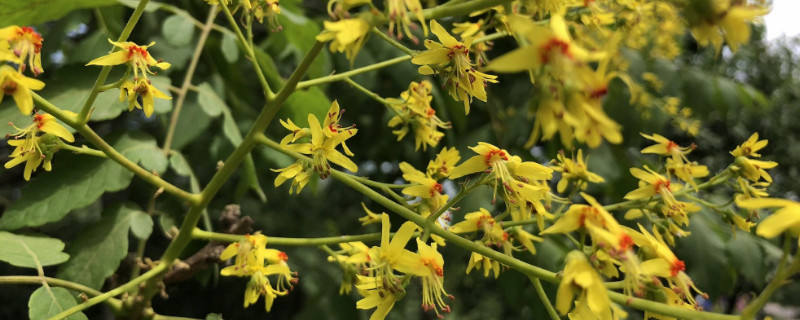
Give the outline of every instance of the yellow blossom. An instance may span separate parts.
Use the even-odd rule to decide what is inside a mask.
[[[140,78],[135,82],[127,80],[121,85],[120,92],[119,101],[123,101],[127,100],[129,111],[131,111],[135,108],[143,110],[146,117],[150,117],[154,111],[155,98],[167,100],[171,100],[172,98],[152,85],[151,80],[144,78]],[[140,104],[137,97],[141,97],[142,103]]]
[[[281,13],[281,9],[279,5],[279,0],[256,0],[254,5],[251,2],[252,9],[255,17],[261,24],[266,17],[268,27],[274,32],[281,31],[282,27],[278,21],[278,17]],[[243,0],[248,1],[250,0]]]
[[[446,313],[450,312],[450,308],[445,302],[442,296],[448,297],[454,299],[452,295],[448,294],[444,289],[443,283],[444,281],[444,261],[442,255],[438,252],[436,243],[429,245],[417,238],[418,253],[423,263],[428,269],[428,274],[421,277],[423,290],[422,297],[422,308],[425,310],[434,310],[438,317],[442,317],[439,313],[440,310]]]
[[[14,53],[23,63],[20,64],[20,73],[24,70],[26,66],[31,69],[34,75],[37,76],[43,72],[41,61],[41,51],[43,39],[40,34],[30,27],[9,26],[4,28],[0,28],[0,40],[5,40],[10,46]]]
[[[496,261],[475,252],[472,252],[466,271],[468,275],[473,268],[478,270],[483,269],[484,273],[484,277],[489,277],[490,272],[494,271],[494,277],[498,278],[501,271],[500,263]]]
[[[737,205],[742,208],[753,209],[769,208],[776,207],[780,209],[759,223],[756,230],[757,235],[767,238],[773,238],[787,231],[794,236],[800,235],[800,203],[793,201],[783,199],[771,198],[760,198],[756,199],[749,199],[737,201]]]
[[[148,74],[154,74],[149,68],[154,66],[164,70],[169,69],[171,65],[169,63],[154,59],[147,50],[151,46],[156,42],[152,42],[148,45],[144,46],[140,46],[132,42],[115,42],[108,39],[110,43],[121,50],[113,52],[109,54],[90,61],[87,65],[96,65],[107,66],[124,64],[128,64],[134,71],[134,80],[140,76],[146,79]]]
[[[555,308],[563,315],[566,315],[572,308],[573,297],[578,296],[575,309],[580,310],[585,304],[599,319],[612,319],[611,303],[606,290],[605,285],[601,277],[588,262],[583,253],[578,251],[572,251],[567,256],[562,278],[557,291],[556,302]]]
[[[324,21],[324,31],[316,37],[316,40],[323,42],[331,41],[330,46],[331,52],[345,52],[347,58],[353,65],[356,56],[366,40],[370,30],[372,27],[369,22],[361,18],[354,18],[350,19],[345,19],[334,22]]]
[[[582,149],[579,149],[576,156],[572,158],[567,158],[562,150],[557,154],[557,159],[551,167],[555,172],[561,172],[561,179],[557,186],[557,190],[559,193],[563,193],[570,182],[574,181],[577,190],[585,190],[589,182],[596,183],[603,183],[604,179],[598,175],[588,170],[586,162],[588,161],[588,156],[584,159]]]
[[[415,197],[419,197],[423,199],[438,199],[438,196],[443,193],[443,187],[436,180],[417,170],[412,166],[406,162],[402,162],[399,166],[401,171],[403,172],[403,179],[417,185],[410,186],[403,189],[401,193]],[[445,203],[436,203],[431,208],[431,210],[436,210]]]
[[[313,175],[314,171],[312,167],[307,167],[301,162],[295,162],[295,163],[286,168],[276,169],[270,169],[274,172],[281,172],[276,178],[274,182],[275,187],[279,186],[285,182],[286,180],[293,179],[292,183],[289,189],[290,194],[294,193],[299,194],[308,183]]]
[[[445,147],[437,155],[434,160],[429,161],[427,168],[427,174],[432,177],[440,179],[449,177],[452,170],[461,158],[457,149],[454,147],[449,148]]]
[[[465,108],[465,113],[469,113],[472,96],[485,102],[487,97],[485,88],[488,82],[496,83],[496,76],[486,74],[476,70],[469,55],[469,48],[474,38],[468,37],[462,42],[458,41],[451,35],[435,20],[430,21],[431,32],[435,34],[441,42],[426,39],[425,44],[427,50],[417,55],[412,59],[412,63],[420,65],[419,72],[424,75],[433,74],[435,68],[447,79],[445,84],[451,96],[457,101],[462,101]]]
[[[427,38],[428,31],[422,10],[422,6],[419,0],[386,0],[386,10],[388,11],[389,23],[388,31],[390,36],[395,36],[395,28],[396,26],[398,31],[396,35],[398,39],[403,39],[403,33],[408,36],[415,43],[419,43],[417,37],[413,35],[409,27],[410,26],[416,27],[416,25],[412,25],[409,15],[413,15],[415,19],[420,22],[423,28],[423,33]],[[402,28],[402,33],[400,32]]]
[[[389,290],[385,289],[383,285],[384,281],[378,277],[367,277],[359,275],[357,288],[359,292],[364,297],[355,304],[358,309],[376,309],[368,320],[383,320],[392,308],[395,303],[402,297],[401,295],[404,291]]]
[[[31,78],[27,77],[9,65],[2,65],[0,68],[0,91],[0,103],[4,95],[8,95],[12,96],[21,113],[26,114],[30,114],[33,110],[33,98],[31,92],[33,90],[41,90],[45,86],[44,82]]]

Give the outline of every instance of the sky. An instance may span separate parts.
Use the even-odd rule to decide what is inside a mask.
[[[770,13],[764,17],[764,22],[766,26],[767,38],[769,40],[774,40],[780,38],[785,35],[788,36],[795,36],[800,35],[800,22],[797,14],[800,13],[800,0],[773,0],[772,9]]]

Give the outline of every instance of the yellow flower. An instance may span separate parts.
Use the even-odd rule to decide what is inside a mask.
[[[545,239],[535,236],[520,227],[515,228],[515,237],[523,246],[526,249],[532,254],[536,254],[536,249],[532,241],[541,242]]]
[[[441,179],[449,177],[451,171],[461,158],[457,149],[454,147],[450,148],[444,147],[437,155],[434,160],[429,161],[427,168],[427,175],[437,179]]]
[[[154,74],[149,68],[153,66],[157,67],[163,70],[167,70],[171,65],[166,62],[156,60],[148,53],[147,49],[156,43],[152,42],[146,46],[139,46],[132,42],[114,42],[109,39],[108,42],[122,50],[117,51],[90,61],[87,65],[98,65],[107,66],[124,64],[128,64],[134,71],[134,79],[138,79],[140,72],[142,77],[146,79],[148,74]]]
[[[471,99],[474,97],[485,102],[487,98],[485,88],[488,82],[497,83],[495,76],[476,71],[469,55],[469,48],[474,38],[466,38],[462,44],[452,36],[435,20],[430,20],[430,26],[431,30],[441,42],[426,40],[425,45],[428,50],[417,55],[412,59],[412,63],[420,65],[419,72],[424,75],[433,74],[435,67],[447,79],[445,84],[451,96],[457,101],[462,101],[465,108],[465,113],[469,113]]]
[[[451,226],[448,231],[455,233],[467,233],[479,231],[482,231],[484,235],[481,241],[485,244],[491,246],[496,246],[501,247],[508,242],[509,235],[504,231],[500,223],[496,223],[490,212],[484,208],[480,208],[479,211],[469,213],[464,216],[464,220]]]
[[[767,238],[773,238],[787,231],[794,236],[800,235],[800,203],[788,200],[773,198],[759,198],[755,199],[747,199],[736,202],[739,207],[750,209],[757,209],[777,207],[780,208],[774,213],[759,223],[756,230],[757,235]]]
[[[251,4],[254,15],[257,20],[262,24],[265,17],[267,18],[267,23],[271,31],[275,32],[283,30],[278,20],[278,16],[281,12],[278,0],[257,0],[255,5]]]
[[[371,0],[329,0],[327,6],[327,10],[330,17],[337,21],[340,18],[349,18],[350,16],[347,11],[354,7],[369,4],[371,3]]]
[[[277,290],[272,287],[267,276],[260,271],[256,271],[251,277],[251,279],[248,283],[245,291],[244,306],[246,308],[258,301],[259,297],[263,295],[265,298],[265,309],[268,313],[271,309],[275,298],[286,295],[288,291]]]
[[[9,65],[2,65],[0,68],[0,89],[2,92],[0,95],[0,103],[4,95],[8,95],[12,96],[21,113],[26,114],[30,114],[33,110],[33,98],[30,90],[41,90],[45,86],[44,82],[27,77],[22,74]]]
[[[362,202],[361,204],[366,214],[364,217],[359,218],[359,221],[363,224],[361,225],[365,226],[369,224],[377,223],[381,222],[381,216],[375,213],[368,209],[364,203]]]
[[[557,132],[560,135],[562,144],[566,146],[571,146],[573,141],[574,135],[573,128],[579,126],[578,120],[566,109],[563,101],[558,99],[549,89],[539,90],[539,102],[537,108],[533,129],[524,147],[531,148],[539,139],[541,135],[541,140],[550,140]]]
[[[596,183],[603,183],[604,179],[598,175],[588,170],[586,163],[588,160],[588,155],[584,160],[582,152],[582,149],[579,149],[577,155],[572,158],[566,158],[564,152],[560,151],[557,156],[557,160],[551,168],[557,172],[561,172],[561,179],[557,186],[557,191],[562,194],[571,181],[574,181],[576,188],[580,190],[585,190],[589,182]]]
[[[588,62],[600,60],[606,54],[586,50],[574,42],[570,34],[563,10],[559,12],[553,12],[550,18],[550,27],[546,28],[536,25],[530,18],[518,16],[511,16],[510,23],[513,29],[521,33],[528,39],[529,45],[512,51],[491,61],[485,69],[498,72],[518,72],[528,70],[536,70],[546,65],[566,72],[576,65]]]
[[[699,44],[704,45],[712,44],[718,54],[724,40],[734,53],[740,45],[749,41],[751,31],[748,23],[760,21],[760,17],[766,14],[769,10],[760,6],[754,5],[750,5],[745,1],[722,0],[711,2],[710,8],[698,14],[699,18],[692,25],[692,34],[697,40]]]
[[[488,277],[491,271],[494,271],[495,278],[499,277],[501,270],[500,264],[496,261],[484,256],[474,252],[472,252],[466,271],[468,275],[473,268],[478,270],[483,269],[484,273],[484,277]]]
[[[404,126],[398,130],[394,130],[392,133],[398,136],[398,141],[402,140],[409,130],[409,126],[415,130],[415,144],[417,151],[421,145],[424,151],[429,146],[436,146],[444,134],[438,131],[439,128],[450,128],[450,124],[444,122],[436,116],[436,112],[431,106],[431,102],[433,98],[431,94],[432,87],[430,82],[423,81],[419,83],[412,81],[407,90],[401,93],[401,99],[397,99],[391,98],[387,99],[391,104],[388,106],[393,109],[397,115],[391,118],[388,124],[391,128],[403,124]]]
[[[351,128],[341,128],[338,123],[340,113],[338,103],[334,101],[326,117],[324,129],[315,115],[311,114],[308,115],[309,130],[311,138],[309,143],[294,143],[284,146],[286,149],[313,156],[313,168],[323,179],[327,178],[330,173],[330,166],[329,161],[339,165],[352,172],[356,172],[359,169],[355,163],[336,149],[341,144],[346,154],[353,157],[353,152],[346,148],[345,141],[357,133],[357,129]],[[302,168],[298,169],[297,162],[292,169],[286,168],[280,171],[286,172],[281,183],[287,179],[296,176],[301,171],[305,172]],[[277,179],[275,184],[280,184]]]
[[[298,161],[288,167],[279,169],[270,169],[274,172],[281,172],[276,178],[274,182],[275,187],[277,187],[287,180],[294,179],[289,189],[290,194],[294,193],[299,194],[308,183],[313,175],[313,169],[305,166],[303,162]]]
[[[394,31],[396,25],[398,30],[396,37],[401,40],[404,32],[415,44],[419,41],[412,33],[408,25],[417,26],[413,25],[409,17],[409,13],[413,15],[421,24],[423,28],[423,33],[427,38],[428,31],[422,10],[422,6],[419,0],[386,0],[386,10],[388,11],[389,21],[389,26],[388,31],[390,36],[395,36]],[[399,33],[402,28],[403,33]]]
[[[120,102],[125,101],[127,96],[129,111],[131,111],[135,108],[142,109],[147,117],[150,117],[154,111],[154,98],[169,100],[173,99],[172,98],[156,88],[149,79],[143,78],[139,78],[135,83],[127,80],[121,85],[119,100]],[[142,103],[140,104],[137,97],[141,97]]]
[[[54,153],[60,149],[63,142],[59,141],[59,138],[69,142],[74,142],[74,136],[65,128],[59,124],[51,114],[35,114],[33,118],[33,123],[24,129],[19,128],[11,124],[18,132],[7,135],[7,143],[15,148],[9,156],[13,159],[5,163],[5,168],[9,169],[24,162],[26,163],[24,171],[24,179],[30,180],[31,175],[41,164],[47,172],[52,170],[52,160]],[[64,111],[67,115],[75,117],[74,113],[67,111]],[[44,136],[39,134],[44,132]]]
[[[762,154],[756,153],[760,150],[764,148],[768,144],[768,140],[759,140],[759,133],[755,132],[742,144],[736,147],[730,154],[735,157],[741,157],[739,156],[749,157],[760,158]]]
[[[700,165],[695,162],[675,162],[672,157],[667,159],[666,167],[669,173],[675,176],[679,179],[688,183],[696,190],[698,190],[697,184],[694,180],[694,178],[700,178],[708,176],[710,174],[707,167],[704,165]]]
[[[380,320],[385,319],[394,304],[403,296],[399,296],[405,291],[388,290],[383,286],[384,281],[378,277],[367,277],[358,275],[358,285],[356,286],[359,292],[364,298],[358,301],[356,305],[357,309],[369,309],[376,308],[368,320]]]
[[[674,184],[668,179],[645,166],[646,171],[638,168],[631,168],[630,173],[641,181],[639,188],[628,193],[623,197],[628,200],[646,199],[654,196],[660,194],[668,203],[676,201],[672,193],[679,190],[683,187],[679,184]]]
[[[407,187],[402,190],[402,193],[407,195],[424,199],[437,199],[443,192],[443,187],[436,180],[417,170],[412,166],[406,162],[402,162],[399,166],[401,171],[403,172],[403,179],[415,185]],[[436,210],[445,203],[436,203],[431,208],[432,212]]]
[[[347,59],[350,60],[351,67],[354,62],[356,56],[366,40],[372,26],[369,22],[362,18],[354,18],[352,19],[345,19],[334,22],[324,21],[324,31],[316,37],[316,40],[323,42],[330,41],[330,52],[345,52]]]
[[[633,245],[633,241],[629,235],[609,212],[593,197],[582,192],[581,195],[590,205],[578,204],[571,205],[569,209],[551,226],[545,230],[543,230],[540,234],[568,233],[584,227],[588,230],[595,244],[599,246],[614,257],[619,257],[625,254]]]
[[[640,134],[647,139],[657,142],[657,144],[648,147],[642,150],[641,153],[650,153],[670,157],[677,163],[684,162],[688,162],[686,155],[697,147],[693,144],[688,147],[681,147],[676,143],[658,134],[648,135],[641,133]]]
[[[408,242],[414,235],[414,233],[418,227],[412,222],[405,222],[390,240],[390,227],[389,216],[385,213],[381,215],[382,229],[381,243],[379,247],[375,246],[370,249],[369,256],[375,267],[373,267],[380,276],[390,279],[394,277],[391,270],[395,270],[402,273],[423,276],[428,272],[419,255],[404,248]]]
[[[443,267],[444,261],[442,256],[437,250],[437,244],[428,245],[417,237],[418,253],[422,260],[422,262],[428,269],[428,274],[421,277],[423,290],[422,297],[422,306],[423,310],[434,310],[438,317],[441,317],[439,311],[450,313],[450,307],[444,302],[443,295],[451,299],[455,298],[445,291],[443,285],[444,278]]]
[[[27,61],[27,64],[23,63],[20,64],[20,72],[24,70],[26,66],[31,69],[36,77],[43,72],[41,61],[41,51],[43,39],[40,34],[30,27],[9,26],[4,28],[0,28],[0,40],[6,40],[13,50],[14,55],[18,57],[20,61]]]
[[[572,251],[567,256],[562,278],[557,291],[556,302],[556,308],[562,315],[566,315],[572,308],[572,302],[575,295],[578,295],[575,309],[579,310],[585,306],[600,319],[612,319],[611,304],[603,280],[597,272],[589,263],[583,253],[578,251]]]

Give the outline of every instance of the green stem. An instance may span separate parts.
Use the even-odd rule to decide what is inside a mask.
[[[314,246],[327,245],[359,241],[380,241],[381,233],[370,233],[359,235],[349,235],[315,238],[298,238],[268,237],[268,245],[273,246]],[[191,234],[192,238],[218,241],[223,242],[237,242],[245,239],[244,235],[239,235],[211,232],[206,231],[195,228]]]
[[[109,159],[113,160],[134,173],[141,178],[151,184],[164,189],[167,192],[193,203],[199,201],[199,195],[193,194],[179,188],[173,185],[154,174],[146,170],[127,158],[116,150],[104,140],[86,124],[81,122],[80,118],[76,118],[69,115],[51,103],[35,93],[31,92],[34,100],[39,108],[55,117],[75,129],[92,144],[106,155]]]
[[[368,96],[374,100],[375,100],[387,106],[388,107],[393,104],[389,101],[381,97],[377,94],[362,86],[357,83],[351,79],[349,78],[344,78],[343,80],[359,91],[360,91]],[[390,109],[394,110],[394,109],[390,107]]]
[[[379,182],[371,180],[366,177],[357,176],[352,174],[353,179],[355,179],[367,185],[379,188],[396,188],[394,189],[404,188],[417,185],[418,184],[394,184]],[[259,139],[259,142],[264,142],[264,139]]]
[[[208,16],[200,35],[182,83],[171,117],[162,149],[165,154],[169,152],[173,139],[179,118],[181,110],[183,106],[189,89],[198,63],[215,18],[216,18],[218,6],[212,4]]]
[[[271,89],[266,79],[265,75],[256,59],[255,53],[253,48],[243,34],[235,19],[226,5],[222,5],[222,10],[235,33],[241,46],[251,61],[257,77],[263,89],[265,97],[269,101],[276,97]]]
[[[547,296],[542,286],[540,279],[533,277],[528,277],[533,284],[537,294],[540,298],[548,314],[552,320],[559,320],[561,319],[554,307]]]
[[[681,307],[672,306],[662,303],[633,297],[609,290],[608,294],[611,300],[621,305],[630,307],[641,310],[653,312],[662,315],[672,317],[679,319],[696,320],[738,320],[741,318],[737,315],[731,315],[716,313],[695,310]]]
[[[485,42],[501,38],[508,36],[510,36],[510,34],[506,32],[497,32],[477,38],[474,39],[473,43],[478,43]]]
[[[416,55],[418,53],[414,50],[412,50],[406,47],[400,43],[390,37],[375,27],[370,31],[391,45],[407,54],[412,57]]]
[[[68,150],[76,153],[89,155],[99,157],[107,158],[106,154],[100,151],[93,149],[89,148],[84,145],[80,147],[73,146],[62,142],[58,144],[58,149],[64,150]]]
[[[403,56],[387,60],[382,62],[340,73],[309,80],[300,82],[297,86],[298,90],[317,85],[343,80],[355,75],[379,69],[405,61],[411,60],[412,56]]]
[[[78,292],[85,293],[90,296],[97,296],[103,293],[99,291],[81,284],[55,278],[35,276],[0,276],[0,284],[41,284],[43,281],[52,286],[60,287],[72,290]],[[118,303],[120,301],[113,298],[114,302]]]
[[[474,0],[446,6],[439,6],[423,10],[424,17],[429,20],[453,16],[467,15],[475,11],[489,8],[511,2],[511,0]]]
[[[108,300],[116,296],[129,291],[135,288],[140,284],[148,280],[157,276],[167,269],[167,265],[160,264],[147,272],[123,285],[89,299],[54,316],[49,320],[58,320],[63,319],[77,312],[79,312],[97,304]]]
[[[787,240],[791,238],[786,234],[786,241],[784,243],[784,255],[782,258],[777,271],[775,275],[760,294],[744,308],[741,315],[741,319],[746,320],[755,319],[756,314],[761,310],[775,291],[786,283],[788,279],[800,270],[800,251],[794,258],[791,264],[787,268],[786,265],[789,247],[791,249],[791,243]]]
[[[103,66],[88,97],[77,117],[77,123],[84,124],[88,122],[90,116],[89,114],[95,101],[111,70],[113,66]],[[140,0],[132,15],[128,21],[122,32],[116,42],[123,42],[127,40],[142,14],[149,0]],[[120,48],[115,47],[111,50],[114,52],[121,50]]]

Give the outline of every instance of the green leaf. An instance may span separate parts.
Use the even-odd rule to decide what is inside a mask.
[[[223,320],[223,318],[221,314],[211,313],[212,314],[208,314],[205,318],[205,320]]]
[[[21,113],[12,99],[6,98],[3,103],[0,103],[0,137],[4,137],[9,134],[17,132],[13,127],[6,124],[12,123],[18,127],[24,127],[32,123],[32,117]]]
[[[170,155],[169,159],[171,168],[178,174],[182,176],[191,176],[192,172],[190,167],[184,156],[180,153],[174,150]]]
[[[136,216],[140,214],[148,215],[137,208],[135,204],[127,203],[123,205],[119,204],[106,210],[103,214],[103,218],[96,224],[91,226],[84,231],[68,246],[67,251],[73,256],[70,261],[60,266],[57,274],[58,278],[83,284],[96,289],[100,289],[105,279],[114,273],[123,258],[128,254],[128,232]]]
[[[211,86],[211,85],[206,82],[204,82],[198,86],[198,101],[200,106],[204,112],[213,118],[218,117],[222,112],[223,108],[227,108],[224,101],[219,97]]]
[[[212,118],[207,115],[198,104],[196,95],[195,97],[189,96],[181,112],[176,128],[172,149],[176,150],[180,150],[204,133],[211,123]]]
[[[72,11],[78,9],[107,6],[113,4],[117,1],[111,0],[84,0],[80,1],[68,0],[3,0],[0,9],[0,27],[12,25],[33,25],[61,18]]]
[[[176,46],[184,46],[190,44],[194,33],[194,24],[188,18],[178,15],[172,15],[163,22],[162,29],[162,33],[169,44]]]
[[[8,207],[0,220],[0,229],[11,230],[27,227],[39,226],[62,219],[71,210],[84,207],[92,203],[104,193],[122,190],[130,184],[133,173],[112,160],[61,152],[55,156],[52,173],[43,172],[22,188],[22,196]],[[146,169],[164,172],[168,164],[167,159],[157,146],[153,138],[142,134],[132,136],[126,135],[121,137],[113,144],[115,148],[133,162],[141,162]]]
[[[143,133],[135,132],[125,136],[125,138],[120,140],[115,148],[131,160],[140,163],[142,167],[148,170],[154,170],[160,174],[164,173],[169,165],[168,159],[153,137]]]
[[[220,49],[226,61],[230,63],[233,63],[237,61],[239,57],[239,50],[238,45],[235,38],[227,33],[222,33],[222,38],[221,42]]]
[[[297,91],[288,98],[286,103],[286,107],[280,109],[279,114],[280,118],[289,118],[300,127],[304,127],[308,126],[307,114],[313,114],[322,122],[332,103],[324,93],[324,92],[317,87],[312,87],[307,90]]]
[[[0,232],[0,260],[7,262],[17,267],[36,268],[63,263],[69,259],[69,255],[62,251],[65,245],[61,240],[57,239],[44,237],[19,235],[7,232]]]
[[[726,245],[726,253],[732,265],[739,274],[746,279],[757,286],[762,286],[765,280],[766,266],[765,264],[764,253],[757,238],[750,234],[742,231],[735,233],[735,237],[729,240]]]
[[[33,292],[28,302],[29,312],[29,318],[32,320],[40,320],[49,319],[57,314],[77,305],[76,299],[67,289],[58,287],[50,287],[42,286]],[[65,318],[67,320],[83,320],[88,318],[81,312],[77,312]]]
[[[148,238],[152,232],[153,227],[154,223],[152,217],[148,214],[142,211],[137,211],[132,214],[130,225],[132,234],[138,238],[143,240]]]

